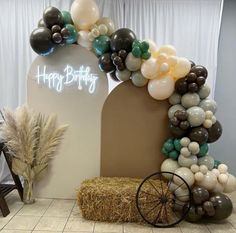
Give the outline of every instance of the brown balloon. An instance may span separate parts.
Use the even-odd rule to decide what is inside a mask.
[[[175,126],[171,124],[169,125],[170,131],[173,137],[178,138],[180,138],[184,136],[187,132],[187,131],[182,129],[177,126]]]
[[[182,121],[187,120],[188,116],[187,112],[184,110],[177,110],[174,114],[175,117],[177,117],[177,119]]]
[[[199,89],[198,85],[195,83],[192,83],[188,84],[188,91],[192,93],[197,92]]]
[[[180,122],[179,121],[176,116],[175,116],[171,118],[170,121],[172,125],[177,126],[178,126]]]
[[[205,84],[206,80],[206,78],[202,76],[199,76],[196,80],[196,82],[198,85],[200,87]]]
[[[115,70],[115,67],[112,62],[110,55],[110,53],[106,53],[100,56],[98,61],[99,65],[99,67],[102,71],[107,73],[111,72]]]
[[[202,206],[197,206],[196,209],[197,214],[201,216],[202,216],[206,213],[205,212]]]
[[[187,78],[187,82],[190,83],[192,83],[196,81],[197,77],[198,76],[194,73],[189,73],[186,78]]]
[[[211,217],[215,220],[222,220],[227,218],[231,215],[233,210],[233,206],[232,202],[229,197],[225,195],[222,193],[216,193],[215,195],[214,193],[210,199],[210,201],[211,201],[215,203],[215,213],[213,217]]]
[[[211,128],[207,129],[208,133],[208,141],[206,142],[210,143],[214,142],[218,140],[222,134],[222,127],[219,121],[217,120],[215,124],[213,124]]]
[[[116,77],[116,71],[112,71],[114,72],[109,73],[109,75],[114,81],[119,82],[121,81]]]
[[[198,214],[196,210],[195,206],[191,206],[189,211],[186,217],[186,220],[190,222],[196,222],[200,220],[201,220],[202,216],[203,215]]]
[[[186,80],[186,78],[180,78],[182,79],[178,79],[175,84],[175,90],[178,94],[182,95],[188,92],[188,84]]]
[[[187,121],[184,121],[180,122],[180,123],[179,127],[183,130],[187,130],[190,126],[189,122]]]
[[[196,65],[192,67],[190,71],[191,72],[195,73],[198,77],[201,76],[205,77],[206,79],[208,74],[208,73],[206,68],[204,66],[198,65]]]
[[[199,143],[200,144],[206,143],[208,139],[208,131],[203,127],[194,127],[196,128],[192,128],[188,135],[188,137],[189,137],[191,141],[195,141]]]
[[[201,204],[209,199],[209,194],[208,190],[202,187],[194,187],[192,190],[193,199],[194,203],[198,205]]]

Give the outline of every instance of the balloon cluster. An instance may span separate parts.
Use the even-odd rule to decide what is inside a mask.
[[[226,218],[232,211],[232,204],[229,198],[222,194],[214,194],[210,192],[231,192],[236,190],[236,178],[228,172],[228,167],[208,154],[208,143],[212,143],[219,139],[222,133],[222,127],[215,115],[217,108],[216,102],[208,98],[211,90],[206,83],[208,72],[206,68],[200,65],[196,65],[191,61],[183,57],[178,57],[175,48],[171,45],[165,45],[158,48],[154,41],[149,39],[142,41],[138,40],[134,32],[127,28],[115,29],[113,21],[106,17],[99,18],[98,6],[94,0],[74,0],[70,12],[64,11],[60,12],[56,7],[48,7],[43,14],[43,18],[39,21],[38,28],[33,31],[30,37],[30,43],[33,50],[40,55],[49,55],[59,45],[76,43],[85,48],[94,52],[98,58],[98,64],[100,69],[108,74],[116,81],[131,81],[136,87],[143,87],[147,85],[147,90],[151,97],[157,100],[168,99],[171,106],[168,111],[169,128],[173,137],[166,140],[162,148],[162,153],[168,157],[161,165],[161,170],[175,173],[184,179],[193,190],[194,200],[188,219],[199,219],[203,216],[210,216],[216,219]],[[171,183],[170,188],[183,202],[188,196],[186,187],[180,187],[180,181],[176,178]],[[172,176],[166,175],[166,178],[170,180]]]
[[[60,12],[57,8],[53,7],[49,7],[44,10],[43,17],[39,22],[37,27],[31,34],[30,39],[30,43],[33,50],[40,55],[48,55],[53,52],[56,45],[73,44],[77,39],[77,32],[75,28],[72,24],[73,24],[70,13],[66,11]]]
[[[225,219],[230,216],[233,210],[233,206],[231,200],[225,195],[221,193],[212,193],[208,192],[208,190],[202,187],[198,186],[197,186],[192,189],[193,201],[192,205],[186,219],[191,222],[195,222],[198,221],[203,218],[209,218],[215,220],[221,220]]]

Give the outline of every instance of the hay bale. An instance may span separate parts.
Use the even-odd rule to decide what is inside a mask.
[[[137,209],[136,204],[136,193],[139,186],[142,180],[133,178],[119,178],[115,177],[111,178],[107,177],[100,177],[88,180],[85,180],[81,185],[80,189],[78,193],[78,204],[81,210],[83,217],[89,220],[97,221],[120,222],[144,222],[140,215]],[[150,186],[145,188],[149,192],[153,192],[153,190]],[[152,196],[146,196],[145,201],[149,200],[153,198]],[[155,186],[160,187],[158,181],[155,180]]]

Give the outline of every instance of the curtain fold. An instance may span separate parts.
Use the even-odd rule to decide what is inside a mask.
[[[155,41],[158,46],[169,43],[174,45],[177,49],[177,54],[191,59],[197,63],[206,66],[209,71],[209,75],[208,82],[214,91],[217,61],[217,51],[221,16],[223,0],[120,0],[96,0],[102,16],[107,16],[113,19],[117,28],[126,27],[131,28],[136,34],[138,38],[145,39],[149,38]],[[26,101],[26,82],[27,72],[32,62],[36,55],[30,47],[29,41],[29,37],[32,30],[37,27],[37,23],[42,16],[43,10],[50,5],[58,7],[61,10],[69,10],[73,0],[0,0],[0,30],[1,34],[0,45],[0,109],[6,107],[15,108]],[[0,181],[4,179],[6,180],[8,175],[4,161],[0,158]],[[109,81],[109,85],[113,88],[115,84]]]

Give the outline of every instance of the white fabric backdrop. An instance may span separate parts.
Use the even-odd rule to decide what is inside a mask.
[[[220,25],[223,0],[120,0],[97,0],[102,15],[111,17],[114,21],[118,28],[123,27],[127,27],[133,29],[137,36],[142,39],[149,38],[153,40],[159,45],[170,43],[176,47],[179,56],[184,56],[194,61],[207,67],[209,74],[208,82],[214,90],[217,61],[217,51]],[[42,12],[47,6],[52,5],[57,7],[62,10],[69,10],[73,0],[0,0],[0,30],[1,34],[0,45],[0,108],[7,107],[15,108],[26,101],[26,79],[27,71],[36,54],[34,54],[29,45],[29,36],[31,32],[37,25],[38,20],[42,17]],[[0,180],[6,178],[7,174],[5,165],[0,157]],[[114,87],[114,83],[109,83]]]

